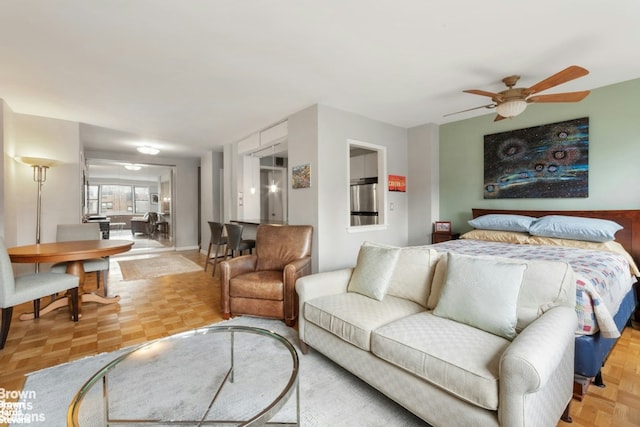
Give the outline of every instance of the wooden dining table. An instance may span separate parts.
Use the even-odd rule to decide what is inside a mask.
[[[120,301],[120,296],[108,297],[90,293],[84,293],[85,272],[83,265],[83,260],[108,256],[126,252],[131,249],[133,242],[113,240],[86,240],[82,241],[74,241],[34,244],[9,248],[8,253],[12,263],[48,263],[67,262],[66,273],[78,276],[79,280],[79,294],[78,309],[81,314],[82,302],[96,302],[100,304],[112,304]],[[40,310],[40,315],[44,315],[60,307],[69,306],[70,300],[68,294],[56,299]],[[23,320],[29,320],[34,318],[34,313],[22,313],[19,318]]]

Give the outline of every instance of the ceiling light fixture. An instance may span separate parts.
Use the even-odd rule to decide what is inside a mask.
[[[160,151],[160,150],[156,148],[149,145],[145,145],[141,146],[138,146],[137,149],[140,153],[151,155],[157,155]]]
[[[512,99],[499,104],[496,108],[497,113],[502,117],[509,118],[517,116],[523,112],[526,109],[527,103],[524,99]]]
[[[125,169],[133,171],[138,171],[142,168],[140,165],[134,164],[126,164],[124,165]]]

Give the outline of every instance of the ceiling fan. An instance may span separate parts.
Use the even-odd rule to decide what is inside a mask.
[[[585,98],[591,91],[584,91],[561,93],[545,95],[535,95],[535,94],[586,75],[589,73],[586,69],[573,65],[527,88],[516,88],[515,86],[520,77],[516,75],[506,77],[502,80],[508,89],[496,93],[475,89],[465,90],[462,92],[490,97],[493,103],[445,115],[445,117],[451,115],[482,108],[495,108],[498,114],[494,120],[497,121],[507,118],[515,117],[524,111],[528,103],[578,102]]]

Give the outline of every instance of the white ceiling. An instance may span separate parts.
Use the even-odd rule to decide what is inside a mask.
[[[589,75],[544,93],[591,89],[640,77],[640,61],[637,54],[640,37],[640,3],[636,0],[538,0],[534,1],[476,0],[429,1],[425,0],[118,0],[0,0],[0,95],[15,112],[81,122],[86,148],[130,152],[142,139],[157,145],[165,156],[193,156],[244,137],[316,102],[403,127],[452,121],[488,113],[484,109],[443,118],[444,114],[488,104],[488,98],[462,93],[463,89],[503,90],[501,79],[509,74],[521,74],[520,86],[529,86],[570,65],[580,65],[591,71]]]

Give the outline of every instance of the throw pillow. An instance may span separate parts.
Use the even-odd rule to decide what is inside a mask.
[[[517,302],[524,273],[527,267],[526,263],[516,263],[503,261],[499,258],[477,257],[452,253],[448,253],[446,277],[438,303],[432,314],[467,324],[510,340],[516,336],[517,310]]]
[[[363,245],[360,249],[357,260],[357,263],[352,274],[347,290],[350,292],[355,292],[377,300],[381,301],[384,297],[390,284],[390,279],[394,269],[400,252],[400,248],[393,248]]]
[[[389,295],[409,300],[426,307],[427,301],[436,264],[440,256],[437,251],[428,247],[415,246],[398,248],[400,251],[397,262],[390,279],[389,287],[386,293]],[[391,248],[393,247],[377,243],[365,242],[364,246],[373,246]]]

